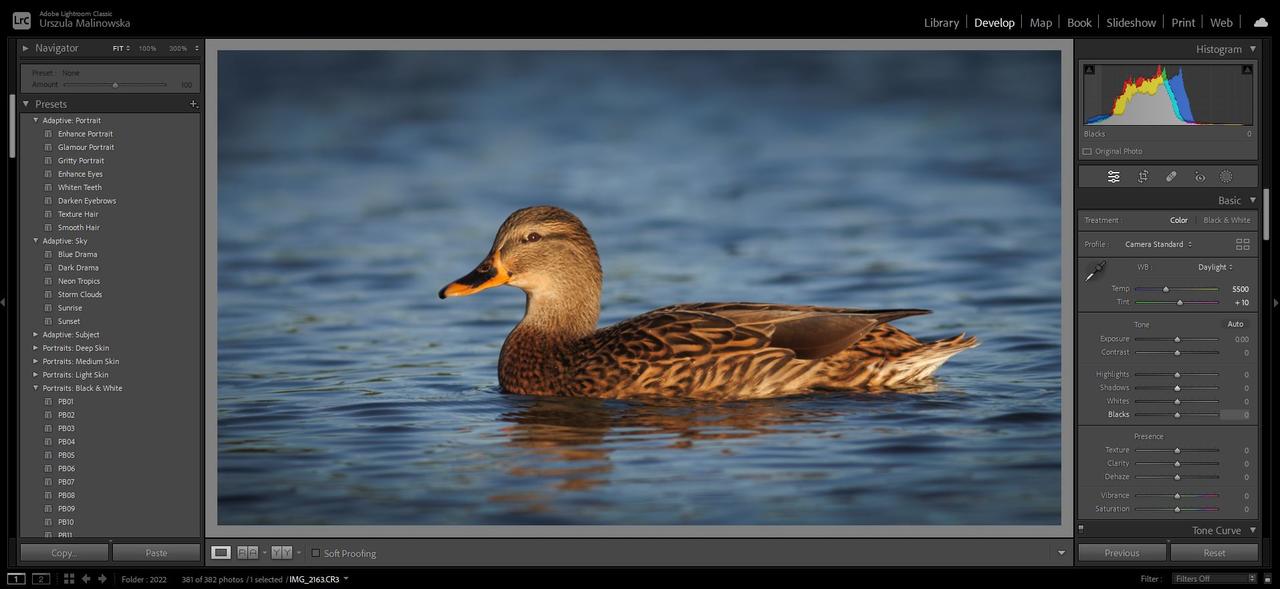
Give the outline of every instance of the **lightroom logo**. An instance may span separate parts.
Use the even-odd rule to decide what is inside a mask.
[[[31,12],[13,12],[12,27],[15,30],[28,30],[32,28],[31,17]]]

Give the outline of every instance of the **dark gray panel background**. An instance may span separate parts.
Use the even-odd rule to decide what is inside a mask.
[[[83,57],[148,59],[182,57],[198,57],[203,44],[201,39],[181,38],[133,38],[129,37],[83,38],[71,40],[64,38],[28,38],[22,40],[22,59],[35,59],[64,60]],[[133,51],[122,54],[115,47],[122,44],[132,46]],[[142,45],[151,45],[157,49],[154,53],[141,53]]]
[[[1115,232],[1105,233],[1080,231],[1077,235],[1077,255],[1084,257],[1126,256],[1131,257],[1145,256],[1158,257],[1257,256],[1258,236],[1256,231],[1244,233],[1230,232],[1217,232],[1191,236],[1176,232]],[[1126,245],[1126,241],[1147,242],[1156,241],[1183,242],[1180,247],[1143,247]],[[1246,239],[1253,247],[1248,250],[1236,249],[1237,239]],[[1101,245],[1085,245],[1092,241],[1100,241]]]
[[[1212,231],[1257,229],[1258,212],[1252,211],[1172,211],[1168,210],[1154,211],[1147,210],[1133,211],[1123,211],[1106,210],[1102,211],[1081,211],[1078,215],[1078,223],[1081,228],[1093,231],[1114,230],[1145,230]]]
[[[1123,165],[1080,165],[1077,180],[1079,186],[1085,188],[1136,188],[1151,189],[1154,193],[1151,197],[1163,200],[1161,191],[1173,188],[1213,188],[1230,187],[1249,188],[1258,186],[1258,166],[1188,164],[1178,165],[1158,165],[1144,166],[1127,164]],[[1117,182],[1111,183],[1107,173],[1114,170],[1120,172]],[[1142,180],[1139,172],[1147,171],[1146,180]],[[1228,172],[1227,176],[1222,175],[1224,171]]]
[[[20,250],[20,362],[42,373],[37,379],[25,370],[20,376],[20,535],[35,539],[50,531],[54,537],[196,537],[200,532],[200,346],[199,327],[201,282],[200,253],[200,116],[196,114],[83,114],[102,118],[101,125],[48,125],[45,116],[77,116],[69,113],[32,114],[19,113],[20,221],[28,230]],[[43,205],[43,196],[64,194],[43,191],[45,169],[99,170],[105,177],[86,181],[104,186],[92,195],[118,199],[114,206]],[[102,298],[68,302],[84,305],[83,312],[45,313],[43,293],[43,278],[100,278],[101,283],[91,287],[65,286],[67,291],[101,291]],[[90,154],[108,158],[103,166],[43,165],[43,156],[79,155],[75,152],[43,151],[43,143],[114,143],[115,150]],[[96,251],[99,272],[43,272],[44,251]],[[44,219],[44,210],[97,210],[100,231],[41,231],[45,222],[76,224],[79,220]],[[94,367],[32,365],[31,359],[104,357],[119,359],[118,366]],[[45,129],[90,129],[115,131],[113,139],[44,139]],[[46,393],[44,385],[123,385],[123,392]],[[87,368],[109,371],[109,378],[84,381],[44,377],[43,372],[79,371]],[[31,237],[88,237],[86,246],[48,246],[32,242]],[[43,345],[110,345],[110,352],[54,352]],[[101,339],[50,339],[45,331],[79,331],[101,333]],[[43,317],[79,318],[82,325],[45,328]],[[43,518],[74,518],[74,525],[43,526]],[[56,500],[59,491],[75,490],[75,500]],[[59,449],[76,451],[75,459],[56,459]],[[57,446],[57,438],[75,438],[75,446]],[[75,410],[75,417],[57,418],[58,410]],[[75,426],[75,433],[56,434],[59,427]],[[57,473],[59,467],[74,466],[74,473]],[[42,459],[45,449],[55,452],[53,460]],[[57,484],[57,478],[72,478],[75,484]],[[55,477],[53,486],[42,485],[46,476]],[[54,492],[53,501],[42,498],[45,490]],[[55,445],[43,446],[44,437],[53,437]],[[54,474],[43,474],[45,464],[53,466]],[[45,424],[54,427],[53,435],[43,433]],[[59,405],[59,399],[72,399],[73,405]],[[55,411],[54,418],[44,418],[44,410]],[[53,513],[45,515],[43,505],[52,505]]]
[[[1226,160],[1255,160],[1258,156],[1258,141],[1256,128],[1252,125],[1118,126],[1089,126],[1084,124],[1084,116],[1079,116],[1076,121],[1077,155],[1084,161],[1186,160],[1191,159]],[[1198,43],[1181,40],[1169,44],[1170,53],[1154,60],[1159,61],[1169,59],[1179,53],[1186,55]],[[1252,59],[1214,60],[1202,59],[1176,60],[1181,65],[1217,63],[1251,64],[1257,71],[1257,61]],[[1085,65],[1127,64],[1134,62],[1099,59],[1091,59],[1081,55],[1076,70],[1082,80]],[[1133,43],[1127,43],[1114,54],[1124,55],[1143,60],[1133,48]],[[1077,98],[1083,106],[1089,102],[1085,92],[1084,83],[1077,90]],[[1223,43],[1235,46],[1248,45],[1238,39]],[[1086,131],[1103,132],[1105,136],[1086,137]],[[1123,154],[1125,148],[1140,149],[1141,153]],[[1116,150],[1123,153],[1105,154],[1098,150]],[[1091,150],[1090,155],[1084,155],[1086,147]],[[1255,103],[1253,120],[1257,120]],[[1258,81],[1256,73],[1253,82],[1256,86]]]
[[[1232,187],[1206,188],[1171,188],[1155,191],[1143,188],[1118,186],[1105,188],[1082,188],[1076,191],[1076,204],[1080,210],[1091,210],[1110,207],[1130,209],[1183,210],[1199,209],[1208,210],[1259,210],[1263,205],[1260,196],[1262,191],[1256,188]]]
[[[1100,256],[1081,258],[1078,269],[1079,312],[1103,312],[1108,311],[1190,313],[1254,311],[1257,307],[1258,261],[1253,258],[1110,258]],[[1132,288],[1149,286],[1192,287],[1218,287],[1218,292],[1198,292],[1164,293],[1134,292]],[[1223,302],[1217,305],[1133,305],[1133,300],[1200,300],[1217,299]],[[1088,282],[1083,282],[1100,259],[1109,259],[1103,271]],[[1237,285],[1249,287],[1249,293],[1232,293],[1232,287]],[[1241,306],[1233,304],[1235,300],[1242,300]],[[1197,240],[1196,233],[1186,239]],[[1146,269],[1139,270],[1140,265],[1146,265]],[[1248,305],[1242,304],[1247,299]]]
[[[20,87],[24,94],[68,94],[198,93],[200,89],[200,66],[196,64],[153,64],[142,67],[132,64],[77,64],[27,63],[20,67]],[[37,83],[54,83],[57,87],[33,87]],[[110,86],[103,86],[98,84],[114,84]],[[45,72],[37,77],[37,72]],[[73,86],[65,86],[69,82]]]
[[[209,566],[239,567],[247,565],[269,567],[328,566],[567,566],[589,563],[595,566],[995,566],[1015,562],[1023,566],[1071,564],[1073,552],[1072,539],[1004,538],[936,539],[922,538],[616,538],[606,541],[590,538],[530,538],[296,539],[276,540],[233,538],[207,541],[206,555],[212,546],[230,546],[233,558],[239,545],[259,546],[258,560],[205,560]],[[292,560],[271,560],[271,546],[292,546]],[[326,551],[346,550],[352,557],[325,557]],[[320,556],[312,557],[313,550],[320,550]]]
[[[1156,61],[1173,60],[1183,63],[1198,60],[1207,63],[1240,61],[1241,57],[1251,57],[1256,54],[1248,48],[1251,44],[1261,48],[1261,38],[1197,38],[1149,38],[1135,39],[1131,38],[1091,39],[1077,44],[1076,55],[1079,60],[1093,60],[1096,64],[1106,60],[1115,61],[1115,55],[1123,55],[1128,60]],[[1230,48],[1234,52],[1220,57],[1216,54],[1204,53],[1198,49],[1204,46]]]
[[[1093,151],[1087,156],[1084,151],[1079,152],[1081,159],[1089,162],[1100,161],[1184,160],[1201,159],[1224,160],[1255,160],[1258,156],[1256,133],[1252,127],[1226,126],[1189,126],[1185,127],[1129,126],[1107,126],[1104,138],[1085,138],[1082,131],[1079,143],[1080,148],[1089,148]],[[1140,154],[1123,154],[1125,148],[1142,149]],[[1110,150],[1121,150],[1120,154],[1112,154]]]
[[[1169,417],[1141,416],[1137,413],[1179,411],[1186,412],[1221,411],[1222,417],[1185,416],[1176,420],[1180,424],[1211,424],[1218,423],[1253,424],[1257,422],[1258,376],[1256,372],[1257,335],[1256,314],[1250,313],[1173,314],[1144,313],[1140,314],[1081,314],[1078,323],[1079,343],[1079,424],[1171,424]],[[1154,337],[1218,337],[1220,342],[1136,342],[1132,339]],[[1140,354],[1136,351],[1167,350],[1218,351],[1218,355],[1189,355],[1181,356]],[[1218,386],[1217,390],[1184,389],[1180,391],[1134,390],[1134,386]],[[1173,398],[1188,400],[1214,400],[1218,403],[1153,404],[1136,402]],[[1136,374],[1152,372],[1186,374],[1182,376],[1143,377]],[[1103,355],[1101,350],[1126,351],[1127,355]],[[1108,413],[1128,411],[1131,417],[1120,418]],[[1109,398],[1127,400],[1127,404],[1108,402]],[[1136,328],[1134,323],[1145,323],[1148,327]],[[1216,373],[1220,376],[1197,376],[1204,373]],[[1248,338],[1248,342],[1237,342],[1240,337]]]
[[[1229,426],[1179,426],[1081,426],[1078,451],[1078,514],[1081,519],[1116,519],[1203,520],[1207,517],[1226,519],[1256,519],[1258,511],[1257,469],[1258,439],[1256,428]],[[1217,493],[1221,496],[1213,499],[1124,497],[1107,499],[1100,494],[1105,491],[1134,494]],[[1142,506],[1171,507],[1176,506],[1218,506],[1220,512],[1182,512],[1136,511],[1131,508]],[[1137,475],[1174,474],[1218,474],[1219,479],[1136,479]],[[1139,465],[1134,463],[1172,460],[1221,463],[1216,466]],[[1135,453],[1135,449],[1164,449],[1183,448],[1184,453]],[[1129,511],[1101,512],[1095,508],[1099,505],[1129,507]],[[1164,440],[1137,440],[1135,434],[1163,434]],[[1107,447],[1131,449],[1128,453],[1108,452]],[[1218,449],[1212,453],[1189,452],[1194,449]]]

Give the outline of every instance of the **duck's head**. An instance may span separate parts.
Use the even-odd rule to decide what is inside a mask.
[[[526,292],[531,300],[558,301],[598,305],[602,273],[595,245],[583,223],[572,213],[554,206],[535,206],[514,211],[499,228],[488,255],[473,271],[447,285],[439,291],[440,298],[465,296],[505,284],[517,287]]]

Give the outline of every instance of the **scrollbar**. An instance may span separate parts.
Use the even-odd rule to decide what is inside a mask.
[[[1264,188],[1262,194],[1263,198],[1262,227],[1262,239],[1265,241],[1269,241],[1270,235],[1270,195],[1269,188]]]

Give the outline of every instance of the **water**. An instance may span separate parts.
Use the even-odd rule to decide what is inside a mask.
[[[223,53],[220,59],[218,326],[219,516],[221,524],[1057,524],[1060,504],[1059,83],[1057,53],[771,53],[767,54]],[[519,397],[498,390],[495,365],[503,338],[523,312],[523,294],[509,287],[440,302],[435,292],[479,263],[498,225],[514,208],[555,203],[580,215],[596,238],[606,272],[602,324],[676,302],[741,300],[841,306],[931,308],[936,313],[897,322],[922,339],[968,332],[984,342],[944,365],[936,385],[920,393],[830,393],[761,401],[663,403]]]

